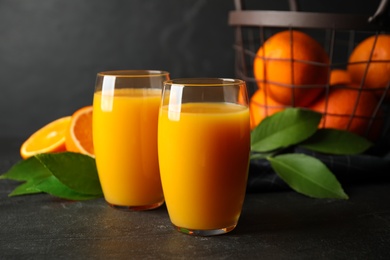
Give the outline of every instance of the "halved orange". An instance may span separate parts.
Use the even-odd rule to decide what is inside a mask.
[[[20,154],[23,159],[26,159],[37,154],[44,153],[65,151],[65,136],[68,129],[71,121],[71,116],[66,116],[53,121],[50,123],[44,126],[31,135],[21,146],[20,150]]]
[[[67,151],[76,152],[88,155],[94,158],[94,151],[92,137],[92,106],[88,106],[78,109],[71,117],[71,121],[70,126],[66,134],[66,139],[65,143]]]

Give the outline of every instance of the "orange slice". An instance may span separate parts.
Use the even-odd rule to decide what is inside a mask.
[[[71,121],[71,116],[67,116],[58,119],[44,126],[38,130],[27,139],[21,146],[20,150],[20,154],[23,159],[26,159],[37,154],[44,153],[65,151],[65,135]]]
[[[92,137],[92,106],[87,106],[77,110],[77,111],[72,114],[70,126],[66,134],[66,139],[65,144],[68,151],[81,153],[94,157],[94,153]]]

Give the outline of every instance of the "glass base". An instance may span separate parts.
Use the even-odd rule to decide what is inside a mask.
[[[115,205],[111,203],[107,202],[110,207],[120,210],[129,211],[142,211],[155,209],[161,206],[164,202],[164,199],[163,201],[156,203],[148,205],[130,206]]]
[[[225,234],[233,230],[236,226],[237,225],[233,225],[225,228],[212,229],[208,230],[201,230],[191,229],[180,227],[177,226],[173,224],[176,230],[182,233],[195,236],[213,236]]]

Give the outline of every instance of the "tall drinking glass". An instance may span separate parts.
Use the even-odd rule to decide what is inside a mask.
[[[250,145],[250,130],[248,100],[245,82],[237,79],[199,78],[192,79],[176,79],[165,82],[160,109],[158,125],[158,152],[161,178],[166,204],[171,222],[179,231],[188,234],[206,236],[227,233],[235,228],[240,216],[245,195],[248,172]]]
[[[157,148],[157,128],[159,108],[163,82],[169,79],[169,73],[164,71],[130,70],[126,71],[110,71],[98,73],[96,83],[93,104],[93,141],[98,173],[105,199],[110,206],[135,210],[145,210],[155,208],[163,204],[164,200],[159,171]]]

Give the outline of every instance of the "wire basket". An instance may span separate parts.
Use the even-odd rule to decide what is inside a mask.
[[[320,64],[313,61],[313,66],[326,66],[328,71],[325,83],[320,85],[310,84],[294,84],[293,73],[291,73],[291,84],[280,83],[279,87],[291,90],[291,103],[277,104],[284,107],[297,107],[301,106],[296,101],[295,90],[302,89],[322,88],[321,95],[310,103],[315,103],[319,99],[325,100],[323,113],[322,126],[326,127],[326,121],[335,116],[344,118],[342,128],[356,132],[353,128],[357,120],[364,121],[364,129],[360,128],[358,134],[374,139],[386,132],[387,127],[384,120],[387,114],[387,104],[390,100],[386,95],[390,96],[390,80],[383,87],[374,89],[366,88],[364,83],[370,64],[378,61],[373,61],[373,51],[379,34],[388,33],[390,28],[387,17],[388,0],[382,0],[374,16],[345,14],[301,12],[297,11],[298,6],[295,0],[289,0],[290,11],[279,11],[245,10],[242,1],[235,0],[235,10],[229,13],[229,25],[235,27],[235,42],[234,46],[236,59],[235,64],[236,76],[246,81],[248,86],[248,92],[250,97],[256,94],[257,90],[263,88],[264,95],[270,95],[267,90],[268,84],[278,84],[278,82],[271,81],[265,76],[260,79],[254,75],[254,65],[255,59],[263,59],[264,65],[262,69],[266,70],[267,62],[273,59],[257,55],[258,50],[272,36],[279,32],[288,31],[290,36],[291,57],[284,61],[291,63],[291,71],[294,71],[294,64],[303,63],[309,63],[311,61],[294,59],[293,32],[299,31],[311,36],[322,46],[328,55],[329,62]],[[330,81],[331,71],[337,69],[345,69],[352,63],[348,63],[348,59],[355,47],[365,39],[371,36],[375,37],[374,44],[368,59],[358,62],[366,65],[362,81],[352,87],[348,84],[333,86]],[[356,92],[354,104],[349,113],[337,114],[329,109],[332,92],[337,88],[349,89]],[[376,96],[374,108],[371,104],[370,113],[362,115],[359,111],[359,102],[368,91]],[[264,104],[255,104],[261,107],[266,115],[271,115],[275,108],[275,104],[267,104],[266,97]],[[390,68],[390,60],[386,59],[379,61],[386,65]],[[380,134],[376,132],[380,124]],[[251,120],[255,112],[251,112]]]

